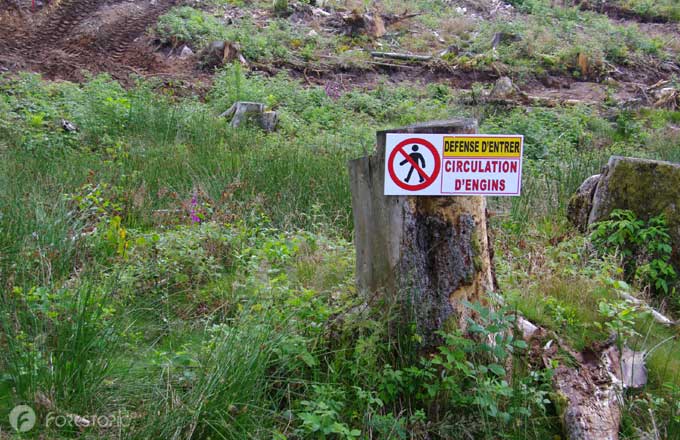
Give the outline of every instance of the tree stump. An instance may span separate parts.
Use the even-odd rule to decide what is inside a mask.
[[[492,251],[488,235],[485,197],[479,196],[436,197],[384,196],[386,133],[450,133],[473,134],[477,132],[477,121],[470,118],[425,123],[377,133],[377,149],[375,154],[349,161],[355,234],[357,286],[369,298],[379,295],[389,303],[397,305],[404,319],[416,323],[416,330],[425,347],[435,347],[440,341],[436,331],[455,326],[464,330],[470,313],[462,301],[483,302],[487,292],[492,291],[495,286],[492,263]]]

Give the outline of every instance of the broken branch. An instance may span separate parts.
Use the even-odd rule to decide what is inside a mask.
[[[383,58],[399,60],[414,61],[420,61],[424,62],[429,61],[434,57],[427,55],[419,55],[399,53],[389,52],[371,52],[371,56],[375,58]]]

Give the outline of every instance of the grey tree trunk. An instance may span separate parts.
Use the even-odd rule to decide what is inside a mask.
[[[435,331],[455,326],[464,329],[470,312],[461,304],[465,300],[470,302],[483,301],[487,293],[495,287],[492,263],[492,251],[487,232],[486,202],[484,197],[428,197],[384,196],[384,190],[386,133],[477,133],[477,121],[470,119],[456,119],[447,121],[438,121],[378,132],[376,153],[349,162],[357,260],[356,274],[358,287],[370,300],[378,295],[388,303],[397,305],[405,320],[415,321],[417,331],[425,346],[433,346],[440,341]]]

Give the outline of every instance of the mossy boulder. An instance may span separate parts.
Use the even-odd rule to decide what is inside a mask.
[[[680,262],[680,164],[667,162],[616,156],[611,156],[597,184],[592,201],[592,206],[588,219],[589,225],[607,218],[614,209],[621,209],[630,210],[636,213],[637,217],[645,220],[663,213],[666,219],[672,239],[674,264],[678,267]]]

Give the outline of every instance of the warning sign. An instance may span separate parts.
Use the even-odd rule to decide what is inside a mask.
[[[402,134],[387,134],[385,165],[385,195],[481,195],[520,196],[523,142],[523,135],[514,135]]]
[[[439,153],[434,145],[430,142],[424,139],[418,138],[409,138],[400,142],[393,148],[387,161],[387,169],[393,183],[403,190],[412,192],[426,189],[436,181],[440,171],[441,163],[441,159]]]

